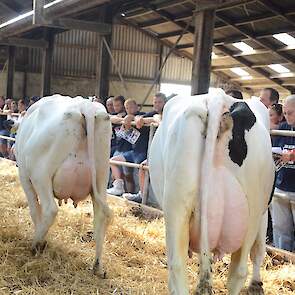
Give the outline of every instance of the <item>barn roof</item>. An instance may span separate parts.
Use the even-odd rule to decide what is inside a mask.
[[[295,38],[295,12],[295,0],[250,0],[246,1],[240,0],[221,1],[216,12],[216,19],[214,33],[214,43],[212,61],[212,71],[227,77],[230,81],[240,84],[242,88],[255,90],[264,87],[276,87],[280,92],[295,91]],[[166,45],[174,46],[180,34],[185,33],[176,47],[177,54],[192,58],[193,54],[194,32],[195,31],[193,17],[196,6],[195,1],[191,0],[182,1],[164,0],[141,1],[127,0],[123,1],[115,0],[93,0],[83,1],[71,0],[64,1],[52,0],[45,3],[57,2],[56,7],[60,6],[61,15],[69,15],[76,18],[88,20],[95,20],[102,4],[113,5],[116,9],[117,18],[122,22],[142,30],[158,39]],[[0,20],[2,24],[13,17],[32,9],[32,0],[1,0]],[[0,37],[2,33],[12,36],[25,36],[33,38],[33,29],[37,35],[38,28],[31,26],[27,27],[23,26],[21,30],[15,28],[9,31],[8,27],[2,28],[0,23]]]

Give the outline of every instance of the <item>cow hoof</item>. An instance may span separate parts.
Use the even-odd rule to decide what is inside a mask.
[[[195,295],[212,295],[213,293],[212,286],[209,285],[209,283],[203,284],[201,282],[197,288],[196,293],[195,291]]]
[[[37,256],[43,253],[43,252],[47,246],[47,242],[45,241],[41,241],[43,242],[38,242],[34,244],[33,245],[31,251],[33,256]]]
[[[248,289],[248,294],[251,295],[264,295],[263,284],[261,281],[252,281]]]
[[[94,275],[98,275],[100,278],[105,279],[107,278],[107,274],[106,271],[103,270],[100,264],[98,259],[97,258],[93,266],[92,271]]]

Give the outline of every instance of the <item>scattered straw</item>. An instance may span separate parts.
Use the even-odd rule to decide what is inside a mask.
[[[165,253],[164,230],[163,220],[145,220],[138,211],[128,209],[111,199],[110,204],[116,215],[113,224],[109,227],[104,248],[103,262],[107,271],[107,279],[102,279],[93,275],[90,270],[95,255],[92,227],[92,206],[89,200],[79,204],[77,209],[73,208],[72,204],[62,205],[55,223],[47,236],[48,246],[40,257],[33,257],[30,250],[33,228],[24,194],[18,180],[16,167],[6,161],[0,160],[0,268],[0,294],[30,294],[34,295],[65,294],[167,294],[167,261]],[[267,257],[263,269],[264,287],[267,294],[295,294],[295,266],[290,264],[273,265],[271,258]],[[229,261],[229,257],[225,257],[222,261],[214,265],[214,287],[216,294],[228,294],[225,287]],[[196,255],[188,262],[188,268],[191,290],[195,290],[198,270]]]

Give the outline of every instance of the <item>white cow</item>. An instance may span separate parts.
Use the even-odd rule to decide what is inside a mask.
[[[44,237],[55,219],[58,209],[55,198],[61,201],[72,197],[75,207],[79,201],[84,199],[91,193],[94,213],[94,227],[96,242],[96,254],[94,270],[102,271],[101,258],[102,247],[106,229],[110,218],[111,212],[106,202],[106,191],[109,169],[108,163],[110,151],[111,127],[109,117],[103,105],[91,102],[80,97],[73,98],[54,95],[42,99],[29,108],[18,130],[16,141],[16,156],[19,169],[19,177],[27,198],[32,219],[35,226],[35,235],[33,241],[33,250],[38,251],[44,247]]]
[[[159,203],[163,209],[166,227],[166,239],[169,274],[169,291],[173,294],[189,294],[186,266],[188,250],[200,253],[200,273],[197,294],[212,294],[211,263],[212,252],[215,259],[220,258],[226,253],[232,253],[228,282],[229,295],[238,295],[244,284],[247,276],[247,261],[250,252],[253,265],[253,275],[249,290],[252,294],[263,294],[260,272],[260,267],[264,259],[267,216],[267,208],[274,182],[274,169],[269,132],[268,111],[258,100],[251,100],[246,103],[228,96],[221,90],[214,90],[211,94],[189,97],[177,96],[169,101],[164,108],[163,120],[154,137],[150,151],[149,160],[151,183]]]

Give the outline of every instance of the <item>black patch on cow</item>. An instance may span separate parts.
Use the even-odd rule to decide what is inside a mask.
[[[256,118],[254,114],[249,107],[245,102],[236,102],[231,106],[230,111],[233,121],[232,138],[229,143],[229,155],[232,161],[242,167],[243,162],[247,155],[247,148],[248,150],[247,144],[245,140],[245,130],[249,131],[256,122]]]
[[[275,173],[274,182],[273,183],[272,192],[271,192],[268,204],[269,206],[271,202],[274,194],[275,186],[277,177],[277,173]]]

